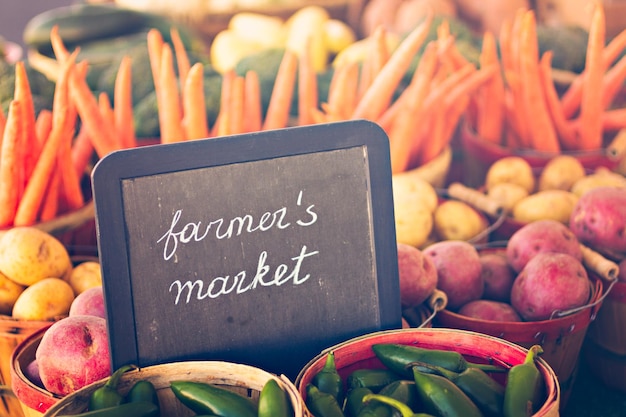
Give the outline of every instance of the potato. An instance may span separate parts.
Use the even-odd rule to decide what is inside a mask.
[[[487,192],[487,196],[500,204],[503,209],[509,212],[511,212],[516,203],[529,195],[529,192],[521,185],[513,183],[497,183],[490,188]]]
[[[626,178],[616,173],[611,172],[607,170],[599,170],[592,174],[587,175],[574,183],[570,191],[579,197],[586,193],[588,191],[595,188],[608,186],[617,187],[626,187]]]
[[[5,232],[0,241],[0,271],[13,281],[21,285],[29,286],[45,278],[53,277],[61,278],[71,269],[72,265],[68,251],[62,243],[52,235],[33,227],[13,227]]]
[[[530,193],[534,192],[535,186],[535,179],[532,168],[528,162],[520,157],[511,156],[501,158],[492,164],[489,168],[486,175],[485,185],[487,190],[491,189],[495,184],[502,183],[512,183],[520,185]]]
[[[414,171],[405,171],[405,172],[394,174],[392,177],[392,185],[394,202],[395,201],[408,198],[422,200],[430,210],[432,212],[434,212],[438,205],[438,196],[434,187],[429,182],[422,178]]]
[[[517,203],[513,208],[512,217],[521,222],[529,223],[537,220],[550,219],[558,221],[565,224],[569,222],[570,216],[578,199],[576,195],[568,191],[560,190],[544,190],[530,195]]]
[[[67,280],[76,295],[80,294],[86,290],[94,287],[98,287],[102,285],[102,279],[100,265],[98,261],[85,261],[75,266],[72,270]]]
[[[441,240],[461,240],[466,241],[476,236],[488,227],[488,223],[484,217],[480,215],[478,211],[468,204],[462,201],[454,200],[446,200],[439,205],[435,211],[434,216],[434,231]]]
[[[11,314],[15,302],[21,293],[24,291],[25,287],[7,278],[4,274],[0,273],[0,314],[9,315]]]
[[[26,288],[17,299],[14,305],[12,313],[13,318],[23,320],[50,320],[56,317],[67,315],[75,296],[71,286],[67,282],[60,278],[54,278],[52,277],[43,279]]]
[[[585,168],[579,160],[570,155],[560,155],[551,159],[541,171],[538,181],[538,190],[557,189],[569,191],[575,182],[586,175]]]
[[[404,243],[412,246],[419,247],[426,243],[433,228],[433,216],[431,210],[423,201],[414,198],[412,199],[408,198],[394,201],[396,239],[398,243]]]

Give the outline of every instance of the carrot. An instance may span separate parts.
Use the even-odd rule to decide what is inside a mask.
[[[445,78],[442,79],[441,83],[431,90],[430,94],[425,99],[424,107],[428,109],[434,108],[438,103],[442,103],[446,96],[452,92],[455,88],[468,80],[471,75],[477,72],[474,64],[468,63],[467,65],[447,76],[443,74]]]
[[[55,174],[59,176],[59,182],[57,186],[59,189],[59,194],[63,197],[64,205],[63,209],[68,210],[76,210],[84,205],[84,198],[81,187],[80,179],[83,174],[75,171],[72,159],[72,148],[77,116],[77,111],[73,102],[70,100],[68,104],[68,110],[61,142],[58,147],[57,152],[57,157]]]
[[[176,27],[172,26],[170,29],[170,34],[172,41],[176,58],[178,69],[178,73],[181,85],[181,90],[184,85],[189,72],[191,67],[189,57],[186,49],[179,32]]]
[[[232,99],[232,87],[235,77],[237,76],[233,69],[223,74],[222,79],[222,85],[220,99],[220,109],[216,123],[214,136],[222,136],[230,134],[230,119],[231,117],[230,112],[231,110],[230,103]]]
[[[54,54],[57,60],[61,63],[66,61],[70,57],[70,53],[67,49],[59,33],[58,25],[54,25],[50,32],[50,39]]]
[[[499,35],[500,59],[505,72],[510,71],[514,71],[513,57],[512,46],[512,24],[510,20],[504,20],[501,25]]]
[[[126,55],[121,60],[116,76],[114,85],[113,108],[116,129],[120,138],[122,148],[131,148],[136,147],[136,140],[133,116],[132,78],[132,60],[130,56]]]
[[[262,129],[264,130],[282,128],[286,127],[288,123],[294,89],[297,74],[298,58],[297,54],[287,48],[284,53],[276,76],[269,103]]]
[[[160,76],[161,58],[164,41],[161,32],[154,28],[151,28],[147,34],[147,47],[153,81],[156,93],[158,98],[158,92],[160,89]]]
[[[372,50],[370,54],[372,61],[372,76],[376,77],[389,59],[389,54],[387,42],[387,32],[383,26],[378,26],[372,36],[370,43]]]
[[[84,124],[82,125],[73,143],[71,153],[72,165],[77,176],[81,176],[85,173],[94,153],[94,148],[87,129]]]
[[[244,83],[244,121],[245,123],[244,128],[245,132],[256,132],[261,130],[262,122],[262,112],[261,97],[260,84],[257,71],[250,70],[245,74]]]
[[[577,141],[576,132],[573,125],[566,119],[561,106],[558,94],[553,81],[551,61],[553,55],[553,51],[546,51],[540,60],[540,78],[548,109],[555,127],[560,142],[565,149],[577,149]]]
[[[115,122],[115,119],[112,106],[108,94],[102,91],[98,95],[98,107],[100,112],[104,118],[106,123],[110,125],[110,126],[114,126]],[[116,140],[120,137],[116,134]],[[118,147],[122,144],[118,142]]]
[[[491,32],[486,31],[483,36],[483,44],[479,59],[482,69],[491,65],[496,65],[498,69],[491,80],[486,83],[482,89],[482,94],[479,105],[480,109],[478,116],[477,131],[480,137],[492,143],[500,144],[502,138],[504,118],[504,85],[499,66],[499,61],[495,37]]]
[[[39,149],[36,136],[35,123],[35,112],[32,94],[24,62],[19,60],[15,65],[15,76],[14,99],[21,103],[22,127],[24,134],[20,148],[23,153],[22,159],[24,164],[23,182],[20,186],[20,196],[25,186],[25,183],[30,176],[34,167]]]
[[[528,124],[532,148],[538,151],[553,152],[558,152],[560,148],[555,128],[549,115],[539,75],[538,50],[535,15],[533,11],[527,11],[522,19],[521,36],[519,46],[519,59],[520,77],[522,92],[522,106],[525,110],[527,118],[524,122]]]
[[[619,130],[626,127],[626,108],[619,108],[615,109],[609,110],[603,112],[602,116],[602,120],[603,130],[612,131]]]
[[[80,117],[81,121],[87,128],[94,147],[98,155],[102,157],[117,149],[117,142],[113,126],[107,123],[99,110],[97,101],[88,85],[84,76],[81,66],[87,65],[85,61],[76,65],[76,69],[69,74],[69,87],[71,98],[76,104],[76,108]]]
[[[229,129],[231,134],[237,134],[244,133],[244,76],[236,76],[233,80],[231,94],[231,99],[229,103],[230,108],[229,112],[230,116],[230,127]]]
[[[2,139],[3,137],[6,124],[6,117],[2,108],[0,106],[0,148],[1,150],[2,143]]]
[[[185,140],[184,131],[182,124],[182,107],[178,84],[174,69],[172,50],[168,43],[162,46],[161,63],[159,70],[159,89],[157,93],[158,113],[159,119],[161,143],[171,143]]]
[[[602,109],[609,109],[616,97],[624,86],[624,82],[626,79],[626,56],[624,56],[612,67],[605,72],[603,82],[603,100]]]
[[[604,73],[605,69],[602,56],[605,42],[605,21],[604,10],[601,3],[597,1],[590,26],[585,65],[585,76],[582,90],[582,94],[580,108],[580,128],[579,132],[580,138],[579,144],[581,149],[596,149],[602,147],[602,121],[601,114],[603,110],[602,106],[603,92],[602,88]]]
[[[357,89],[359,102],[362,99],[366,92],[372,84],[373,76],[373,65],[371,57],[368,55],[361,63],[358,90]],[[371,37],[367,39],[369,42],[373,42],[373,39]]]
[[[358,72],[359,70],[357,62],[348,62],[336,68],[329,86],[328,99],[328,104],[329,116],[334,120],[345,120],[349,118],[354,108],[356,100],[356,91],[358,87]]]
[[[52,175],[47,187],[40,212],[38,215],[39,221],[48,221],[54,219],[59,212],[60,177],[60,173],[55,170]]]
[[[185,81],[183,88],[183,117],[182,124],[185,131],[185,137],[188,139],[194,139],[205,138],[209,136],[204,90],[204,65],[199,62],[191,67]]]
[[[373,80],[371,84],[359,101],[352,115],[353,119],[362,118],[372,120],[376,120],[390,104],[394,93],[403,77],[417,53],[423,44],[428,34],[433,18],[431,13],[420,24],[407,35],[396,49],[391,55],[384,66]]]
[[[37,116],[35,124],[36,135],[38,144],[38,149],[41,149],[51,130],[52,126],[52,112],[47,109],[42,109]]]
[[[0,151],[0,227],[5,227],[13,225],[19,201],[19,193],[21,181],[21,175],[22,161],[19,160],[20,156],[19,150],[23,135],[22,114],[22,106],[19,101],[13,100],[10,102],[6,124],[3,134],[2,147]]]
[[[299,56],[298,71],[298,125],[308,125],[313,123],[313,117],[311,113],[312,109],[318,107],[318,97],[317,76],[312,64],[311,55],[310,42],[308,42],[304,53]]]

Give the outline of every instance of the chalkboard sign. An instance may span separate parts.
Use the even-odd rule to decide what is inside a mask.
[[[255,366],[294,377],[307,361],[324,349],[349,338],[377,330],[399,327],[401,319],[388,138],[378,125],[362,120],[291,128],[117,151],[99,160],[92,175],[99,252],[101,261],[113,369],[128,363],[144,366],[183,360],[226,360]]]

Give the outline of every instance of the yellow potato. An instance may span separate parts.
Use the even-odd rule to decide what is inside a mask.
[[[541,171],[538,182],[538,190],[557,189],[569,191],[574,183],[586,175],[585,168],[579,160],[570,155],[560,155],[551,159]]]
[[[520,157],[511,156],[501,158],[492,164],[489,168],[486,175],[485,185],[488,190],[498,183],[512,183],[520,185],[530,193],[534,192],[535,186],[535,179],[532,168],[528,162]]]
[[[392,175],[392,185],[394,201],[398,200],[407,199],[420,200],[424,202],[431,212],[434,212],[438,204],[438,196],[434,187],[429,182],[410,171],[408,171]]]
[[[64,245],[52,235],[33,227],[15,227],[6,231],[0,240],[0,271],[13,281],[21,285],[29,286],[44,278],[53,277],[62,278],[72,267],[70,256]]]
[[[16,283],[5,276],[4,274],[0,273],[0,314],[9,315],[11,314],[15,302],[21,293],[24,291],[25,287]]]
[[[571,214],[578,199],[576,195],[568,191],[562,190],[544,190],[530,195],[520,201],[514,206],[512,215],[514,219],[522,222],[529,223],[537,220],[550,219],[558,221],[568,225]]]
[[[487,192],[488,197],[499,203],[502,208],[509,212],[512,211],[515,204],[530,194],[525,188],[518,184],[510,183],[497,183],[490,188]]]
[[[618,187],[626,187],[626,178],[625,178],[619,174],[608,171],[601,170],[581,178],[573,184],[570,191],[579,197],[588,191],[594,188],[607,186]]]
[[[419,247],[427,242],[433,227],[433,216],[431,211],[424,202],[418,199],[413,199],[405,198],[394,202],[396,237],[397,242],[408,244],[412,246]]]
[[[70,274],[67,280],[76,295],[80,294],[86,290],[94,287],[98,287],[102,285],[102,279],[100,265],[98,261],[85,261],[75,266]]]
[[[488,227],[488,222],[476,210],[466,203],[458,200],[448,200],[441,203],[435,211],[434,216],[434,228],[437,235],[441,240],[461,240],[465,241],[469,240],[477,235]]]
[[[75,296],[71,286],[65,281],[60,278],[44,278],[25,289],[17,299],[13,307],[12,315],[14,319],[27,320],[48,320],[67,315]]]

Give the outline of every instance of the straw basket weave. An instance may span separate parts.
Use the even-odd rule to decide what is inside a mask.
[[[271,379],[276,380],[281,387],[286,391],[293,407],[295,417],[311,416],[305,413],[303,402],[294,385],[285,376],[278,376],[248,365],[217,361],[189,361],[163,364],[151,366],[127,372],[120,379],[118,387],[119,391],[124,394],[139,380],[148,380],[154,384],[159,397],[161,416],[174,416],[178,417],[193,416],[193,412],[182,404],[174,395],[170,387],[170,382],[176,380],[198,381],[212,384],[231,390],[256,401],[265,383]],[[43,417],[56,417],[85,411],[92,392],[106,383],[107,378],[89,385],[65,397],[47,410]]]

